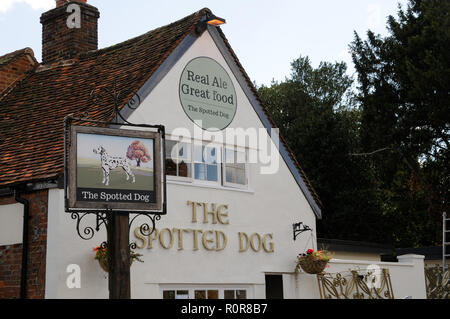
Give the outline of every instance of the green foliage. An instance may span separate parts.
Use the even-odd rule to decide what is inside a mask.
[[[98,246],[92,249],[95,253],[95,255],[94,259],[99,260],[101,259],[106,260],[108,259],[108,252],[107,247]],[[134,262],[132,261],[144,262],[140,257],[144,256],[143,255],[135,252],[130,248],[130,263]]]
[[[361,143],[364,152],[374,153],[369,158],[379,185],[379,193],[385,205],[385,215],[398,225],[393,232],[396,246],[409,246],[432,245],[440,242],[440,225],[442,210],[448,210],[449,186],[449,154],[450,114],[449,109],[450,53],[448,49],[450,26],[448,14],[450,7],[450,2],[435,0],[410,0],[406,10],[399,10],[397,19],[390,16],[387,23],[390,35],[384,38],[369,31],[364,42],[355,32],[355,38],[351,45],[353,59],[358,74],[359,86],[358,100],[361,106]]]
[[[364,158],[355,158],[348,155],[359,151],[359,134],[360,112],[355,106],[355,99],[351,89],[353,81],[346,73],[346,63],[320,63],[319,68],[313,68],[307,57],[301,57],[292,62],[292,70],[291,77],[280,83],[273,82],[270,87],[259,87],[259,94],[269,112],[314,186],[323,204],[323,219],[319,223],[319,236],[342,239],[378,241],[383,226],[379,221],[379,211],[373,192],[370,175]]]
[[[438,0],[410,0],[405,10],[399,9],[397,18],[390,16],[387,22],[390,35],[384,38],[368,30],[366,41],[357,34],[350,46],[358,78],[358,87],[352,90],[353,80],[347,75],[345,63],[322,63],[316,68],[312,67],[309,58],[301,57],[291,63],[292,73],[284,82],[272,82],[270,87],[262,86],[258,89],[260,97],[314,186],[323,204],[323,220],[318,223],[318,236],[330,238],[379,242],[403,247],[439,244],[441,237],[441,215],[444,210],[449,211],[450,179],[449,136],[450,132],[449,91],[450,78],[449,21],[450,2]]]

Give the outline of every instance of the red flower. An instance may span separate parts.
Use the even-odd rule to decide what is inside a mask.
[[[313,249],[308,249],[306,253],[308,254],[312,254],[314,252]]]

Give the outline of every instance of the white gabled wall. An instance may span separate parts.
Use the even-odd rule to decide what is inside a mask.
[[[296,256],[305,248],[311,234],[307,232],[299,236],[295,243],[292,237],[292,224],[301,221],[310,226],[315,236],[315,216],[291,173],[281,157],[279,172],[273,175],[260,175],[260,164],[251,164],[250,187],[254,192],[243,192],[231,190],[200,188],[189,185],[168,184],[168,215],[163,217],[158,223],[158,229],[175,227],[186,229],[220,230],[227,234],[228,248],[220,252],[186,249],[179,251],[175,248],[165,249],[158,245],[150,250],[144,250],[146,259],[151,260],[151,265],[137,264],[132,266],[133,282],[142,282],[142,294],[145,298],[145,284],[166,283],[239,283],[264,285],[264,272],[293,272]],[[134,113],[129,117],[131,123],[165,124],[167,134],[179,127],[187,128],[194,136],[194,125],[184,113],[179,101],[178,90],[180,76],[186,64],[195,57],[204,56],[212,58],[224,67],[232,79],[237,95],[237,112],[229,128],[264,128],[256,113],[208,32],[205,32],[180,59]],[[229,225],[191,224],[191,208],[185,204],[187,200],[229,205]],[[273,234],[273,241],[275,249],[273,253],[255,252],[250,249],[245,252],[239,252],[239,232],[264,234]],[[264,289],[256,288],[254,297],[264,298]],[[135,285],[133,296],[139,297],[139,285]],[[144,271],[152,268],[156,271]]]
[[[213,287],[219,285],[243,285],[248,287],[248,296],[254,298],[265,298],[265,273],[291,273],[294,269],[296,256],[306,248],[312,248],[311,234],[315,236],[316,223],[314,213],[285,163],[280,156],[278,174],[260,175],[260,164],[250,164],[250,191],[243,191],[220,188],[197,187],[180,183],[167,183],[168,215],[157,222],[157,229],[164,230],[166,242],[171,229],[174,235],[173,247],[166,249],[157,240],[153,240],[153,248],[137,249],[143,255],[144,263],[134,263],[131,269],[133,298],[162,298],[161,287],[171,286],[202,285]],[[63,190],[50,190],[49,195],[49,224],[47,270],[47,298],[107,298],[107,279],[94,259],[92,248],[106,239],[104,229],[90,241],[84,241],[78,237],[75,228],[76,223],[63,209]],[[205,32],[187,51],[128,119],[131,123],[164,124],[169,135],[176,128],[188,128],[193,137],[194,125],[185,114],[180,104],[178,92],[179,78],[184,67],[192,59],[199,56],[211,57],[225,68],[233,81],[237,96],[237,112],[230,128],[263,128],[262,124],[207,31]],[[203,202],[207,204],[228,205],[226,221],[230,224],[206,224],[201,220],[202,210],[198,209],[198,223],[192,223],[192,208],[187,201]],[[204,247],[200,236],[198,250],[194,250],[193,230],[221,232],[227,236],[227,247],[220,251],[208,251]],[[256,233],[274,244],[274,252],[265,252],[263,248],[257,253],[250,248],[244,252],[239,251],[239,232],[249,235]],[[66,269],[69,264],[79,264],[82,274],[82,289],[68,289],[66,285],[67,274]],[[314,231],[303,233],[294,243],[291,224],[302,221]],[[143,245],[142,240],[135,238],[134,229],[147,220],[141,216],[135,222],[130,233],[131,240],[137,240],[138,245]],[[183,237],[183,250],[178,249],[178,233],[174,228],[187,230]],[[295,296],[293,285],[285,285],[285,296]],[[90,220],[86,225],[92,226],[96,221]],[[210,232],[207,239],[214,239]]]

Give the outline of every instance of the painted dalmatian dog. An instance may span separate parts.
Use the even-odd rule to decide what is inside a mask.
[[[109,186],[110,176],[110,170],[120,167],[125,171],[127,180],[128,182],[130,175],[132,178],[132,183],[135,183],[135,176],[131,169],[130,164],[126,158],[120,157],[114,157],[110,156],[102,146],[98,146],[98,148],[93,150],[94,154],[99,154],[101,157],[101,165],[103,172],[103,178],[102,182],[105,186]]]

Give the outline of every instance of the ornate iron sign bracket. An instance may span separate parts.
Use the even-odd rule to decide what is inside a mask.
[[[303,223],[304,222],[301,222],[293,224],[293,237],[294,241],[295,241],[298,235],[306,231],[312,231],[312,229],[307,225],[303,224]],[[303,225],[303,228],[302,226]]]
[[[84,240],[89,240],[93,238],[96,232],[100,231],[102,225],[104,225],[108,233],[108,221],[111,215],[115,213],[127,213],[135,215],[130,219],[129,226],[131,230],[132,223],[140,216],[146,216],[150,221],[140,226],[140,231],[142,235],[147,236],[151,235],[155,229],[156,225],[156,221],[160,220],[162,215],[167,214],[167,206],[166,201],[167,197],[165,167],[165,127],[161,125],[135,124],[129,122],[120,114],[118,102],[120,93],[116,88],[116,81],[114,81],[111,89],[102,87],[96,95],[91,92],[90,97],[94,104],[104,101],[108,97],[112,98],[113,102],[112,104],[113,108],[110,117],[111,121],[106,121],[96,120],[89,118],[87,113],[84,113],[80,116],[75,116],[71,114],[65,117],[64,122],[64,189],[65,211],[71,214],[71,218],[76,221],[76,230],[79,237]],[[162,144],[162,199],[162,211],[155,212],[151,211],[121,211],[109,209],[94,210],[76,209],[68,208],[68,148],[72,143],[70,135],[70,127],[74,121],[84,124],[90,124],[103,127],[123,126],[157,130],[161,134]],[[95,216],[95,225],[91,226],[82,224],[89,219],[89,216]],[[134,249],[137,245],[133,243],[129,246]],[[140,104],[140,100],[135,103],[135,108]],[[128,101],[127,107],[132,107]],[[132,100],[136,100],[136,95]],[[106,245],[105,241],[102,245]]]

